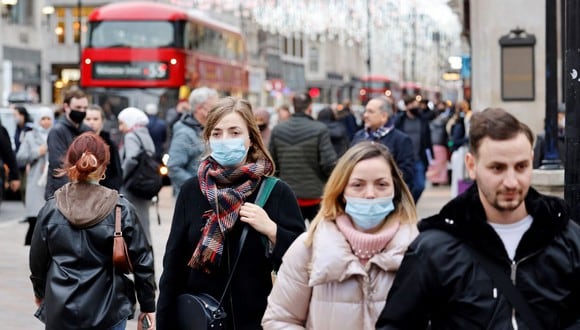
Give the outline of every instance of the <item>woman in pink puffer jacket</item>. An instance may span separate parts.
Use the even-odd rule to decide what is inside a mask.
[[[413,199],[391,154],[383,145],[370,142],[361,142],[348,150],[338,162],[326,185],[319,212],[307,232],[301,235],[286,252],[273,289],[268,299],[268,306],[262,321],[263,329],[374,329],[375,323],[385,304],[386,298],[407,247],[417,235],[416,223],[417,217]]]

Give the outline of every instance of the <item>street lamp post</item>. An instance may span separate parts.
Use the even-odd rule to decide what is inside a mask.
[[[82,2],[81,0],[77,0],[77,11],[78,33],[78,53],[79,73],[79,78],[81,73],[80,71],[81,67],[82,53]]]
[[[367,69],[367,75],[371,75],[372,64],[371,63],[371,52],[372,54],[371,47],[371,15],[370,4],[370,0],[366,0],[367,18]]]
[[[546,0],[546,99],[545,122],[545,144],[544,157],[542,160],[542,169],[558,169],[562,167],[559,155],[558,144],[558,133],[557,120],[558,98],[557,73],[557,40],[556,21],[557,17],[556,8],[556,3],[550,0]]]
[[[580,10],[580,2],[575,0],[565,0],[565,45],[566,49],[565,54],[566,78],[567,76],[566,91],[566,125],[565,130],[566,142],[565,177],[565,198],[572,209],[572,213],[570,218],[579,221],[580,217],[580,181],[580,170],[578,166],[580,162],[580,130],[577,128],[580,127],[580,71],[579,73],[580,64],[580,23],[578,19]]]

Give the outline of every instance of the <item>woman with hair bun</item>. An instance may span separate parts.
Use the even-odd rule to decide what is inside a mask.
[[[69,147],[57,175],[69,177],[70,182],[57,190],[40,211],[31,244],[29,261],[37,311],[35,315],[46,324],[46,329],[125,329],[127,320],[133,318],[136,293],[141,310],[139,321],[147,317],[152,325],[147,329],[155,329],[155,281],[152,249],[140,224],[133,206],[116,191],[99,185],[110,160],[109,146],[95,132],[87,132],[77,137]],[[112,258],[113,240],[115,229],[115,210],[118,205],[121,210],[121,227],[133,268],[134,282],[114,267]]]

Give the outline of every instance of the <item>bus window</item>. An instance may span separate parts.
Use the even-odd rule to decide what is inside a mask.
[[[151,21],[147,22],[131,21],[100,21],[102,22],[91,23],[89,41],[89,47],[98,48],[120,47],[141,48],[169,47],[175,44],[174,35],[174,23],[163,21]]]

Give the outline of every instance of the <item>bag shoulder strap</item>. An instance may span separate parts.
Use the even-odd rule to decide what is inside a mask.
[[[268,198],[274,187],[279,180],[278,178],[274,177],[264,177],[264,178],[258,192],[255,202],[255,204],[261,207],[263,207],[265,204]]]
[[[216,310],[220,308],[225,297],[228,289],[231,283],[232,278],[235,271],[247,236],[248,230],[248,225],[244,224],[243,228],[239,242],[238,251],[232,268],[217,307]],[[277,178],[269,177],[265,177],[260,186],[256,200],[256,205],[263,206],[268,198],[274,186],[278,180]]]
[[[121,219],[121,206],[117,204],[115,207],[115,228],[114,237],[117,237],[122,236]]]
[[[136,132],[133,132],[134,134],[137,138],[140,144],[140,150],[146,150],[144,149],[144,145],[142,141],[142,140]]]
[[[522,319],[531,330],[541,330],[542,328],[541,324],[528,303],[519,290],[514,285],[510,278],[500,269],[498,265],[494,263],[487,257],[477,251],[467,244],[465,244],[475,258],[480,264],[498,287],[511,304],[514,309],[518,312]]]

